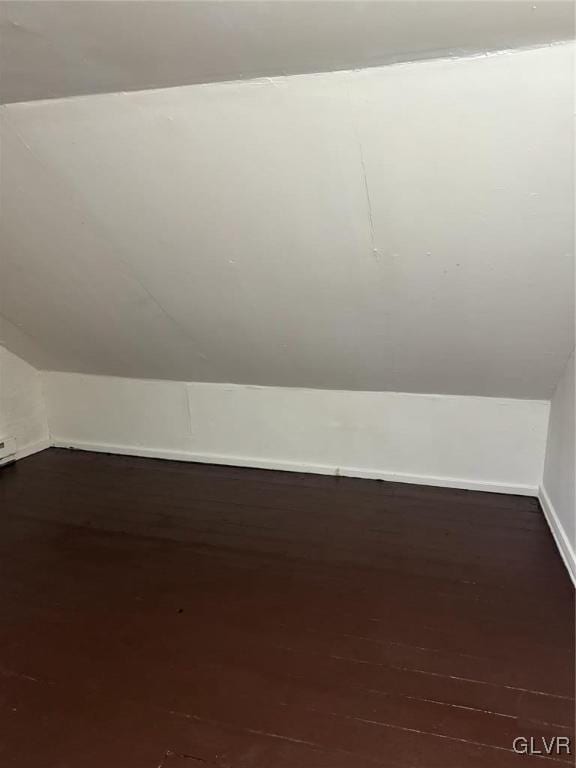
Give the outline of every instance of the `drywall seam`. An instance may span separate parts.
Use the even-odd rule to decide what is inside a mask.
[[[290,388],[227,386],[198,383],[127,379],[60,373],[44,374],[52,439],[56,445],[167,458],[269,468],[360,477],[535,495],[541,474],[549,405],[541,401],[506,401],[488,398],[404,396],[400,393],[373,393],[339,392]]]
[[[547,522],[561,557],[565,565],[571,579],[576,588],[576,554],[572,548],[567,535],[561,523],[558,515],[544,486],[541,485],[538,491],[538,496],[544,516]]]
[[[349,78],[346,78],[345,85],[350,114],[351,123],[358,151],[365,194],[368,223],[370,234],[372,253],[376,258],[380,255],[376,244],[373,211],[368,182],[367,171],[362,143],[356,117],[355,108],[349,86]]]
[[[189,434],[193,435],[195,431],[195,426],[193,416],[193,407],[190,387],[186,387],[186,403],[188,422]]]
[[[44,371],[39,371],[40,387],[40,393],[46,412],[47,436],[47,440],[43,441],[47,444],[42,448],[37,449],[40,451],[50,447],[53,445],[53,438],[49,414],[47,405],[48,401],[46,389],[46,378],[44,375]]]
[[[223,390],[228,389],[260,390],[264,391],[279,390],[316,393],[323,392],[361,395],[359,394],[374,395],[382,394],[407,398],[424,398],[442,400],[461,397],[469,401],[476,401],[480,402],[495,401],[503,404],[508,403],[529,402],[549,407],[551,400],[543,398],[520,398],[500,396],[466,395],[460,395],[455,393],[411,392],[369,390],[327,389],[320,387],[290,387],[221,381],[176,381],[168,379],[151,378],[141,379],[129,379],[123,376],[93,373],[88,373],[81,371],[67,371],[44,369],[40,371],[45,378],[54,375],[88,376],[92,379],[98,379],[121,382],[129,380],[160,384],[173,383],[205,388],[217,387]]]
[[[7,102],[0,103],[0,110],[10,107],[23,108],[50,103],[76,100],[95,99],[112,95],[130,95],[146,93],[153,91],[167,91],[185,88],[203,88],[217,86],[227,87],[231,85],[242,86],[276,86],[276,81],[306,77],[323,77],[357,73],[381,69],[418,66],[420,64],[428,64],[452,62],[464,62],[476,59],[493,58],[509,54],[560,47],[575,41],[571,38],[552,42],[479,52],[468,52],[460,50],[451,54],[435,55],[433,51],[427,52],[427,57],[407,60],[393,59],[386,64],[367,65],[352,68],[290,74],[248,76],[233,80],[219,80],[195,83],[184,83],[168,86],[159,86],[151,85],[144,89],[109,91],[27,101]]]
[[[10,313],[42,337],[49,362],[40,368],[187,381],[210,380],[327,389],[409,391],[547,398],[568,338],[569,262],[566,256],[570,213],[568,185],[569,107],[564,107],[570,51],[557,49],[461,65],[415,70],[366,72],[349,83],[361,138],[380,260],[372,258],[359,150],[352,132],[345,78],[260,87],[248,92],[185,92],[65,106],[39,111],[13,110],[8,118],[79,202],[106,227],[108,239],[169,311],[201,343],[211,363],[195,360],[187,341],[118,267],[108,245],[60,192],[58,180],[46,177],[15,138],[10,175],[8,242],[12,253],[5,270],[13,285]],[[529,310],[536,295],[555,297],[554,309],[539,323]],[[532,162],[535,138],[555,150],[546,164]],[[27,208],[38,211],[38,227],[26,227]],[[115,295],[110,306],[102,305],[100,285]],[[53,291],[43,291],[36,270],[45,272]],[[518,142],[518,120],[534,131]],[[438,187],[436,162],[450,173]],[[551,110],[534,107],[551,91]],[[55,270],[47,270],[46,248],[54,255]],[[551,190],[543,202],[529,190]],[[229,141],[234,117],[237,136]]]
[[[23,329],[19,323],[15,323],[10,320],[0,311],[0,347],[2,347],[24,360],[39,371],[43,370],[43,366],[36,361],[32,359],[35,355],[29,352],[25,353],[20,350],[12,349],[13,345],[8,343],[6,331],[6,326],[10,324],[22,337],[26,338],[29,344],[33,345],[36,349],[40,350],[40,344],[37,338],[29,333],[28,331]],[[5,291],[6,287],[4,283],[2,287]],[[0,302],[2,298],[0,295]]]
[[[110,240],[106,228],[90,211],[85,205],[79,206],[76,198],[71,194],[67,184],[63,183],[60,176],[56,175],[62,190],[73,208],[81,218],[90,217],[95,227],[109,245],[109,252],[115,255],[116,262],[121,265],[122,272],[136,281],[141,288],[160,311],[196,348],[194,354],[204,360],[208,360],[206,354],[198,349],[199,342],[170,314],[143,282],[138,274],[120,254],[118,246]],[[42,169],[44,173],[48,173],[44,162],[26,141],[14,123],[5,115],[4,119],[6,124]]]
[[[51,443],[58,448],[163,459],[176,461],[234,466],[315,474],[328,475],[411,484],[537,497],[539,487],[531,485],[496,483],[441,476],[416,475],[345,466],[326,465],[285,460],[268,460],[257,457],[247,457],[221,454],[199,453],[167,449],[149,448],[137,445],[121,445],[109,443],[88,442],[58,438]]]

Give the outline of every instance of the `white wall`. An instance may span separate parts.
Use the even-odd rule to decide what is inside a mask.
[[[570,0],[516,0],[505,2],[452,2],[448,0],[424,0],[420,2],[375,2],[371,0],[304,2],[263,2],[259,0],[236,2],[149,2],[144,5],[133,2],[64,2],[57,0],[38,2],[0,2],[0,100],[19,101],[87,93],[114,92],[223,80],[239,80],[252,77],[351,69],[407,60],[507,49],[573,38],[574,12]]]
[[[12,437],[16,439],[16,457],[21,458],[49,446],[49,434],[40,373],[30,365],[0,345],[0,437]]]
[[[48,369],[129,377],[362,391],[424,392],[549,400],[573,342],[573,46],[560,46],[460,60],[439,60],[362,70],[69,99],[4,106],[1,201],[3,218],[1,282],[5,287],[4,313],[43,348]]]
[[[385,393],[332,391],[138,380],[60,373],[45,373],[44,378],[52,436],[57,445],[147,456],[347,475],[516,493],[536,493],[542,472],[549,403],[539,401]]]
[[[542,504],[561,552],[576,585],[576,511],[575,478],[576,468],[575,435],[576,428],[575,415],[575,356],[573,352],[567,363],[552,400],[544,472],[541,493]]]
[[[442,60],[366,70],[12,105],[2,107],[2,310],[11,322],[11,337],[37,364],[59,372],[42,375],[55,444],[180,459],[303,470],[517,493],[535,493],[542,479],[550,398],[574,339],[572,126],[573,45],[463,60]],[[3,351],[2,427],[16,431],[22,450],[48,439],[36,371]],[[553,424],[543,494],[560,521],[572,493],[563,479],[567,453]],[[566,539],[574,532],[566,520]]]

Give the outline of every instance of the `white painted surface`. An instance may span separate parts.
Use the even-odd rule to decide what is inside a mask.
[[[387,2],[335,2],[307,0],[303,2],[159,2],[53,2],[12,2],[4,0],[0,3],[1,71],[0,94],[2,101],[19,101],[87,93],[134,90],[191,83],[365,67],[400,60],[413,60],[442,55],[457,55],[564,40],[574,36],[573,3],[543,0],[517,0],[510,2],[465,2],[442,0]]]
[[[41,377],[38,371],[27,363],[0,346],[0,437],[13,437],[16,441],[16,458],[21,458],[49,446],[49,436],[46,411],[42,389]]]
[[[11,463],[16,459],[16,440],[14,437],[3,434],[0,439],[0,467],[6,464]]]
[[[547,427],[548,402],[537,401],[388,393],[329,391],[156,381],[143,381],[62,373],[44,373],[52,436],[56,445],[166,458],[366,477],[516,493],[535,494],[541,476]]]
[[[555,391],[551,406],[546,454],[542,486],[543,494],[543,506],[548,515],[562,553],[576,584],[576,504],[575,483],[576,463],[575,440],[576,423],[575,418],[575,356],[573,351]]]
[[[565,528],[561,520],[544,487],[541,485],[538,495],[543,512],[551,531],[561,557],[565,565],[572,582],[576,587],[576,556],[573,544],[568,538]]]
[[[49,365],[49,357],[36,341],[27,334],[19,327],[11,322],[4,316],[0,313],[0,347],[4,347],[18,357],[28,362],[33,361],[36,369],[41,370],[46,369]],[[0,309],[3,303],[4,295],[6,292],[6,283],[0,282]],[[2,262],[3,254],[0,257],[0,272]]]
[[[48,369],[130,377],[332,389],[415,392],[549,399],[574,341],[572,130],[573,47],[562,46],[459,61],[435,61],[367,70],[3,106],[2,258],[0,280],[5,288],[3,313],[42,350],[42,360],[30,359]]]

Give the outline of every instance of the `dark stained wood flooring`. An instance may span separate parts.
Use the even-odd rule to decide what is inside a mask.
[[[573,756],[527,757],[512,752],[514,737],[570,736],[574,718],[574,593],[535,499],[350,479],[181,463],[50,449],[0,471],[0,767],[5,768],[518,768],[573,765]]]

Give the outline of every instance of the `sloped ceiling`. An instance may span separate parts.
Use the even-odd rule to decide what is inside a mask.
[[[574,342],[572,132],[573,48],[569,44],[486,57],[407,64],[364,70],[9,105],[2,107],[3,152],[1,310],[11,323],[13,344],[29,336],[43,352],[38,364],[51,369],[134,377],[269,385],[549,398]]]
[[[4,0],[0,4],[0,98],[3,103],[94,93],[123,91],[266,76],[347,69],[442,56],[454,56],[565,40],[573,37],[574,3],[555,0],[418,0],[334,2],[327,0],[233,0],[191,1],[149,0],[145,2],[88,0],[28,2]]]

